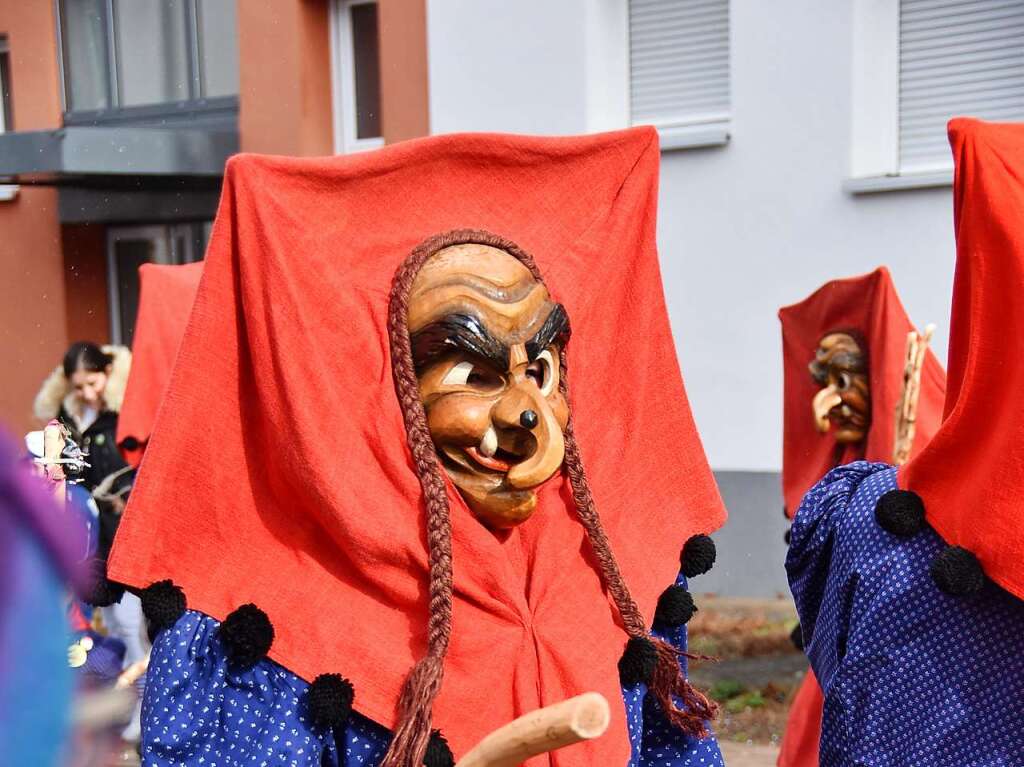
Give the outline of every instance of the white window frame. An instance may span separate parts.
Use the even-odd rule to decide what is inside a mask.
[[[354,50],[349,9],[353,6],[373,3],[377,0],[332,0],[330,12],[330,40],[334,150],[338,154],[365,151],[381,147],[385,143],[383,137],[359,139],[357,131]]]
[[[17,198],[20,186],[11,184],[0,184],[0,202],[11,201]],[[7,54],[7,61],[9,65],[10,59],[9,42],[5,36],[0,36],[0,53]],[[0,105],[0,134],[5,132],[9,129],[5,121],[6,119],[2,105]],[[10,73],[8,70],[7,75],[8,82],[10,79]],[[1,63],[3,58],[0,58]]]
[[[901,172],[899,152],[900,47],[900,3],[896,0],[854,0],[851,145],[850,150],[850,175],[843,183],[843,188],[853,194],[951,186],[953,178],[952,159],[949,166],[926,171]]]
[[[658,130],[661,150],[670,151],[679,149],[724,146],[730,142],[732,131],[732,105],[733,45],[732,0],[729,0],[729,32],[728,51],[730,62],[729,76],[730,82],[730,108],[728,112],[694,116],[685,120],[663,121],[633,121],[631,111],[631,103],[630,40],[629,0],[623,0],[621,22],[624,26],[625,48],[626,98],[626,110],[630,125],[652,125]]]

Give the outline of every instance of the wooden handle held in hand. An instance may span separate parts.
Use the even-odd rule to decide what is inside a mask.
[[[603,696],[595,692],[588,692],[557,704],[533,711],[490,733],[457,763],[456,767],[515,767],[528,758],[602,735],[608,727],[610,716],[609,704]]]

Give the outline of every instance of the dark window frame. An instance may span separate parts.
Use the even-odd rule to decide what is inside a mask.
[[[0,35],[0,108],[3,122],[0,133],[13,131],[13,106],[11,90],[9,42],[6,35]]]
[[[118,257],[117,243],[128,241],[151,242],[154,246],[153,254],[159,253],[162,257],[146,259],[143,263],[179,265],[203,260],[213,221],[200,219],[169,223],[142,223],[126,225],[119,224],[108,227],[105,239],[107,286],[110,334],[113,343],[130,345],[133,340],[136,317],[134,311],[127,318],[123,316],[125,307],[138,309],[139,296],[138,265],[130,266],[127,273]],[[131,295],[124,293],[125,288],[135,291]]]
[[[106,52],[106,91],[108,107],[94,110],[71,109],[70,79],[67,75],[66,69],[69,58],[64,21],[64,5],[69,0],[54,0],[57,16],[58,56],[65,125],[128,122],[136,122],[140,120],[155,120],[168,116],[196,118],[238,108],[238,95],[210,97],[204,95],[204,80],[201,33],[199,18],[199,3],[203,0],[184,0],[183,7],[185,15],[187,79],[189,83],[189,99],[141,105],[123,106],[121,89],[118,79],[118,62],[116,16],[114,12],[114,0],[103,0],[102,7],[104,34],[103,40]]]

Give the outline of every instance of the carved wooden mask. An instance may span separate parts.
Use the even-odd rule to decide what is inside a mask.
[[[865,438],[871,422],[871,409],[866,347],[853,333],[837,331],[827,334],[821,339],[814,359],[808,367],[815,381],[823,387],[815,396],[812,403],[813,416],[818,429],[823,433],[829,432],[830,426],[835,426],[835,438],[839,443],[848,444],[860,442]]]
[[[563,431],[568,421],[568,407],[559,385],[559,353],[570,332],[564,308],[552,301],[547,291],[517,259],[503,250],[480,244],[462,244],[442,249],[424,264],[411,288],[408,323],[414,360],[427,422],[445,471],[481,522],[494,529],[510,528],[526,520],[537,506],[536,488],[560,470],[564,456]]]

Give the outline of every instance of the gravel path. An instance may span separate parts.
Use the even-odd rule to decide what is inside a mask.
[[[775,746],[722,742],[720,745],[726,767],[775,767],[779,749]]]

